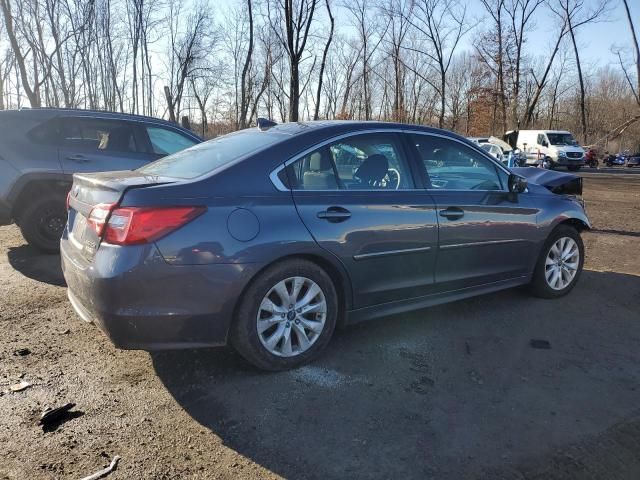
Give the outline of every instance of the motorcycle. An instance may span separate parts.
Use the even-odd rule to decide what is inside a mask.
[[[585,164],[591,168],[598,168],[599,164],[596,151],[593,149],[589,149],[586,154],[585,157]]]

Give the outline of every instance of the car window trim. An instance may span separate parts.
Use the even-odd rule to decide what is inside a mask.
[[[459,139],[442,134],[412,130],[404,130],[404,134],[414,135],[416,134],[426,136],[431,136],[453,141],[473,150],[491,162],[497,170],[499,169],[508,175],[507,176],[511,175],[511,171],[486,152],[478,145],[472,142],[468,143]],[[432,187],[431,181],[427,170],[421,158],[417,157],[417,160],[423,165],[422,169],[426,180],[425,189],[431,193],[440,192],[508,192],[508,186],[502,185],[502,180],[497,172],[498,178],[503,188],[499,190],[467,189],[437,189]],[[414,155],[419,155],[414,145]]]
[[[339,194],[346,192],[352,193],[381,192],[425,192],[425,188],[418,188],[417,186],[423,183],[420,179],[415,176],[416,173],[411,165],[413,162],[412,155],[407,151],[402,133],[407,130],[397,128],[376,128],[378,129],[362,130],[337,135],[323,141],[315,144],[311,147],[306,149],[287,160],[270,172],[269,177],[277,190],[285,192],[339,192]],[[407,189],[390,190],[382,189],[359,189],[355,190],[343,189],[317,189],[317,190],[290,188],[285,185],[280,179],[278,175],[280,172],[292,164],[318,149],[340,140],[358,135],[371,134],[379,134],[382,133],[399,134],[397,139],[403,154],[407,157],[406,159],[412,179],[415,188]]]

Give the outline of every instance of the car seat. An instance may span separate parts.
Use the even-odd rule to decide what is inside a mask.
[[[328,156],[326,151],[322,150],[311,154],[309,158],[309,165],[308,170],[303,173],[303,188],[306,190],[332,190],[338,188],[335,173],[332,167],[330,158]]]
[[[353,186],[353,188],[367,188],[377,186],[379,186],[381,182],[388,173],[389,165],[388,159],[383,154],[374,154],[367,157],[356,171],[353,177],[361,182]]]

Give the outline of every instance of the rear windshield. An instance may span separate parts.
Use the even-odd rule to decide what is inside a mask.
[[[254,129],[237,132],[213,139],[163,158],[142,167],[138,171],[145,174],[187,179],[192,179],[213,171],[253,152],[261,150],[278,141],[281,137]]]

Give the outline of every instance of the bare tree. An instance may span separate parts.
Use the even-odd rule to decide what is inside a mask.
[[[413,9],[406,16],[409,22],[427,42],[427,48],[418,46],[413,48],[432,62],[439,78],[437,83],[433,83],[428,77],[423,76],[436,90],[440,98],[440,109],[438,117],[438,127],[444,128],[446,108],[446,87],[447,75],[451,62],[462,36],[470,30],[466,20],[466,7],[459,4],[457,0],[413,0]]]
[[[252,5],[252,0],[247,0],[247,10],[249,26],[249,33],[248,46],[244,65],[241,76],[241,93],[240,116],[240,128],[242,129],[247,127],[247,115],[249,107],[249,102],[247,88],[247,76],[251,64],[254,44],[254,25]]]
[[[300,65],[303,59],[303,54],[305,53],[313,19],[319,0],[273,0],[268,3],[268,16],[272,29],[279,39],[289,59],[290,72],[289,79],[289,121],[299,121],[299,109],[301,89],[300,80]]]
[[[326,43],[324,48],[318,76],[318,80],[315,107],[313,119],[318,121],[319,117],[324,72],[325,71],[328,53],[333,39],[335,24],[335,20],[331,10],[330,0],[325,0],[325,4],[330,24],[330,28]]]
[[[171,22],[170,35],[170,76],[169,95],[165,91],[171,121],[175,122],[180,117],[182,100],[188,80],[206,67],[203,63],[203,59],[210,55],[215,41],[209,10],[206,5],[195,5],[192,11],[188,14],[184,26],[179,23],[180,13],[175,11],[177,20]]]
[[[575,58],[580,91],[580,112],[582,141],[587,144],[588,140],[585,101],[585,86],[584,79],[576,37],[578,28],[582,26],[598,20],[606,11],[609,1],[607,0],[601,0],[591,8],[585,7],[584,0],[556,0],[556,3],[551,5],[551,9],[558,15],[567,26],[573,47]]]
[[[542,75],[539,80],[531,70],[531,72],[535,82],[535,90],[531,97],[531,99],[527,101],[527,105],[523,123],[526,128],[532,123],[534,113],[541,95],[547,84],[548,77],[561,44],[562,40],[567,32],[567,25],[566,22],[562,24],[555,43],[550,53]]]

